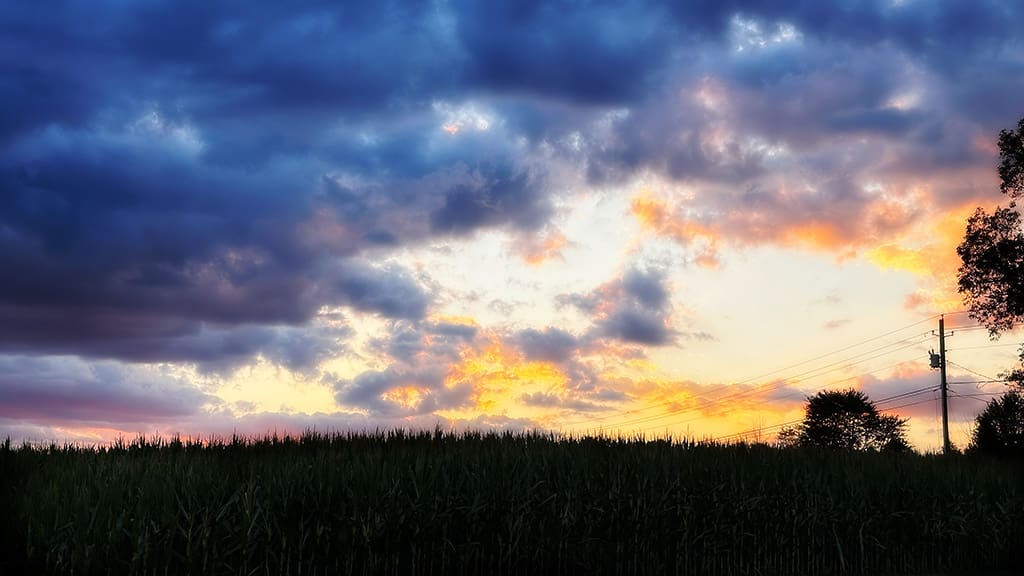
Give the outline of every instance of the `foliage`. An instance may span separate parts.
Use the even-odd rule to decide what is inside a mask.
[[[1024,117],[1015,130],[1002,130],[999,136],[1000,162],[998,170],[1001,181],[1000,190],[1011,199],[1007,207],[996,207],[991,214],[979,206],[968,221],[964,239],[956,250],[962,261],[958,273],[958,287],[971,316],[987,327],[993,338],[1024,320],[1024,232],[1016,202],[1024,193]],[[1024,372],[1016,370],[1009,374],[1009,380],[1024,385]],[[1019,357],[1024,364],[1024,349]]]
[[[996,456],[1024,458],[1024,395],[1017,391],[1010,391],[1000,397],[990,401],[983,412],[977,416],[969,450],[975,452]]]
[[[101,449],[50,446],[4,449],[0,454],[5,479],[16,496],[4,523],[17,532],[0,544],[0,574],[121,574],[526,574],[551,573],[638,574],[830,574],[943,573],[956,570],[1010,569],[1024,541],[1024,490],[1016,462],[883,453],[777,450],[770,447],[596,437],[496,434],[405,433],[399,431],[366,435],[307,434],[299,438],[232,439],[228,442],[155,442],[142,439]]]
[[[959,269],[958,286],[972,317],[988,327],[993,336],[1010,329],[1024,318],[1024,233],[1021,229],[1021,214],[1014,208],[997,207],[991,215],[979,207],[968,221],[964,240],[956,250],[963,263]]]
[[[780,443],[784,446],[801,446],[856,451],[909,451],[910,447],[906,437],[906,420],[893,416],[880,414],[864,392],[850,389],[842,391],[822,391],[808,398],[804,419],[799,425],[780,434]]]
[[[1020,118],[1017,130],[1002,130],[999,135],[1000,165],[998,170],[1001,181],[1001,192],[1015,199],[1024,194],[1024,118]]]

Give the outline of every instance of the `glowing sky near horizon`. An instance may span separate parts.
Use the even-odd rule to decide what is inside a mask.
[[[993,342],[964,315],[956,289],[957,245],[974,207],[999,204],[996,135],[1024,115],[1024,44],[1021,5],[1014,1],[713,2],[435,2],[61,2],[44,10],[28,2],[0,6],[0,271],[0,435],[19,440],[102,441],[139,434],[196,435],[403,427],[531,429],[736,438],[772,438],[778,424],[799,418],[804,397],[818,390],[857,387],[876,400],[924,389],[922,393],[881,404],[910,419],[911,442],[922,451],[938,447],[937,374],[927,366],[938,313],[948,313],[953,440],[964,446],[972,419],[1002,384],[976,382],[1015,366],[1017,334]]]

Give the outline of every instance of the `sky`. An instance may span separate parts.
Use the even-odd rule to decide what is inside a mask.
[[[911,443],[921,451],[939,447],[938,373],[928,367],[940,313],[947,313],[952,441],[965,446],[972,419],[1003,384],[982,382],[1015,365],[1019,335],[993,340],[966,315],[956,289],[957,247],[973,209],[999,203],[996,136],[1024,116],[1024,4],[1012,0],[742,1],[288,2],[59,0],[0,3],[0,435],[30,441],[103,442],[139,434],[196,436],[401,428],[496,429],[764,440],[801,415],[805,397],[820,390],[856,388],[909,421]]]

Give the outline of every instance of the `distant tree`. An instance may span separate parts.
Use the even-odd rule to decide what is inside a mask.
[[[1024,233],[1021,216],[1015,202],[1024,194],[1024,117],[1016,130],[1002,130],[999,135],[1000,164],[998,170],[1001,181],[1000,190],[1011,199],[1007,207],[996,207],[991,214],[979,207],[968,220],[964,239],[957,249],[962,263],[958,271],[958,288],[969,310],[969,315],[987,327],[992,338],[1024,321]],[[1020,384],[1024,383],[1024,371],[1017,369],[1003,376]],[[1024,364],[1024,347],[1019,356]]]
[[[968,452],[987,454],[997,456],[1023,458],[1024,454],[1024,395],[1017,391],[1013,390],[990,402],[982,413],[977,416]]]
[[[910,446],[906,438],[906,420],[893,416],[880,414],[864,392],[850,389],[843,391],[824,391],[808,398],[803,422],[791,428],[785,428],[779,433],[778,442],[780,446],[818,447],[841,450],[860,451],[910,451]]]

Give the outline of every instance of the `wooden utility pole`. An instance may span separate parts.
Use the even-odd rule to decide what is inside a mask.
[[[940,315],[938,332],[939,338],[939,345],[941,389],[942,424],[943,442],[943,454],[948,455],[951,451],[948,424],[948,407],[947,392],[946,359],[944,321],[944,316]]]

